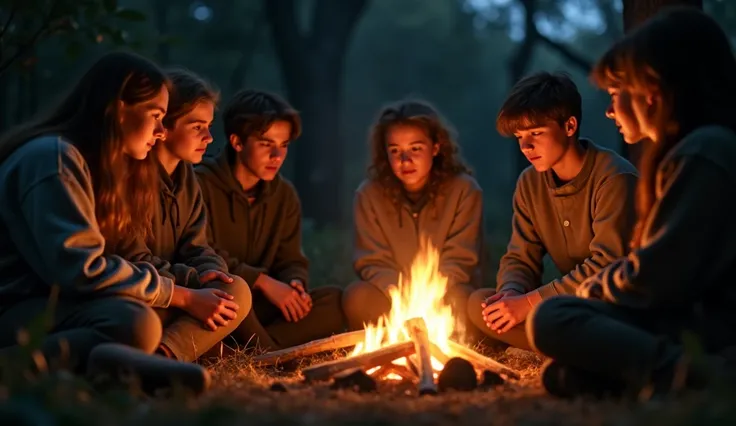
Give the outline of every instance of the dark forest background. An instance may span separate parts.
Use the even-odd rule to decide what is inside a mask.
[[[136,0],[0,0],[0,132],[22,121],[48,106],[101,53],[121,46],[141,52],[165,66],[184,66],[206,77],[220,89],[224,100],[241,87],[272,90],[286,96],[303,114],[304,134],[291,148],[283,173],[297,185],[304,207],[305,247],[313,262],[313,275],[321,282],[343,283],[351,278],[350,237],[352,193],[364,176],[367,162],[367,133],[371,122],[382,104],[409,96],[425,98],[435,104],[456,129],[463,155],[473,168],[485,195],[485,217],[491,254],[488,262],[492,269],[508,238],[513,187],[518,174],[526,165],[514,141],[502,138],[495,131],[495,115],[511,84],[524,75],[538,70],[567,71],[578,84],[584,103],[582,134],[602,145],[621,151],[623,145],[614,125],[604,115],[609,97],[589,84],[587,74],[591,65],[624,30],[644,8],[673,0]],[[729,33],[736,35],[736,2],[729,0],[681,1],[703,4],[704,9],[718,18]],[[225,140],[220,122],[216,122],[211,152],[219,151]]]

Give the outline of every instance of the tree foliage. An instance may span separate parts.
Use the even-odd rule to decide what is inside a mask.
[[[38,58],[32,53],[39,45],[52,38],[58,38],[63,42],[67,55],[73,59],[79,56],[87,43],[99,44],[107,41],[116,46],[134,44],[124,29],[124,23],[146,21],[146,16],[137,10],[119,7],[117,0],[0,0],[0,76],[18,63],[27,67],[34,65]]]

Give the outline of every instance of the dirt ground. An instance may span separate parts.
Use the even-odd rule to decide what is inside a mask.
[[[215,375],[214,390],[198,401],[197,417],[210,419],[206,424],[283,425],[407,425],[617,425],[736,424],[723,422],[733,414],[731,398],[722,403],[707,395],[694,395],[686,399],[664,402],[634,403],[557,400],[546,395],[539,381],[539,371],[543,361],[534,354],[522,352],[497,354],[494,358],[522,372],[522,379],[487,390],[442,393],[435,396],[418,396],[414,386],[381,382],[376,393],[361,393],[351,390],[330,390],[330,383],[305,385],[299,374],[254,368],[247,355],[241,354],[211,367]],[[281,391],[270,390],[275,383],[282,385]],[[302,360],[304,366],[321,360]]]

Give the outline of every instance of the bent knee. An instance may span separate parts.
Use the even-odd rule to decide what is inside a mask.
[[[479,289],[470,294],[467,300],[467,308],[466,308],[469,319],[477,326],[481,327],[485,325],[483,318],[483,309],[482,305],[488,297],[496,291],[492,289]]]
[[[241,278],[237,276],[232,276],[233,280],[231,283],[227,284],[226,291],[233,296],[233,300],[239,307],[238,311],[243,318],[249,313],[252,307],[252,293],[250,288],[246,282]]]
[[[153,308],[139,301],[126,299],[110,299],[105,308],[110,320],[104,331],[113,341],[139,349],[147,353],[152,353],[159,345],[162,335],[162,324],[160,318]]]
[[[378,287],[366,282],[359,281],[351,284],[342,292],[342,307],[345,316],[351,329],[360,329],[364,323],[371,323],[375,322],[383,315],[389,313],[391,306],[391,301]]]
[[[584,306],[587,301],[573,296],[556,296],[543,301],[532,309],[527,318],[526,331],[528,336],[529,342],[533,349],[543,354],[547,353],[546,349],[555,344],[555,336],[559,336],[565,327],[569,327],[571,317],[576,316],[581,312],[580,308]]]

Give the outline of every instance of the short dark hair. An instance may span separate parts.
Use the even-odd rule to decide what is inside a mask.
[[[207,101],[211,102],[216,105],[219,100],[219,92],[207,81],[188,69],[182,68],[175,68],[166,71],[167,76],[171,83],[171,89],[169,93],[169,101],[166,115],[164,116],[163,123],[167,129],[173,129],[177,120],[192,111],[200,102]]]
[[[576,85],[567,74],[561,73],[538,72],[519,80],[511,89],[498,114],[496,124],[498,132],[504,136],[509,137],[519,130],[536,126],[550,120],[557,122],[562,126],[571,117],[576,117],[578,126],[575,136],[579,135],[580,127],[582,120],[582,101],[581,96]]]
[[[244,141],[249,137],[255,134],[260,135],[267,131],[275,121],[285,121],[291,123],[291,141],[301,136],[301,119],[299,113],[284,99],[276,94],[265,91],[246,89],[236,93],[226,106],[223,113],[224,129],[227,141],[226,148],[229,154],[234,154],[234,150],[229,142],[230,136],[234,134]]]

